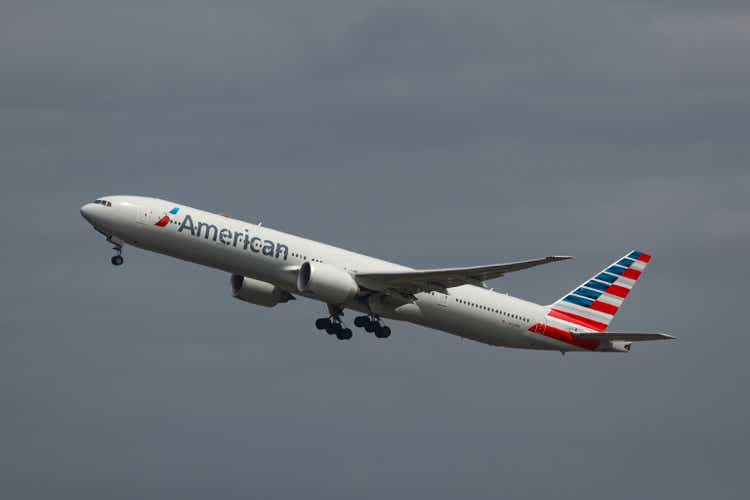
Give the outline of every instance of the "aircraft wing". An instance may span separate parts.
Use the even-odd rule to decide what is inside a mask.
[[[521,270],[549,263],[570,259],[570,256],[549,256],[543,258],[483,266],[440,269],[372,273],[365,272],[353,275],[360,285],[370,289],[385,292],[393,292],[405,296],[410,296],[420,292],[435,291],[445,292],[447,288],[470,284],[484,287],[484,281],[501,277],[507,273]]]

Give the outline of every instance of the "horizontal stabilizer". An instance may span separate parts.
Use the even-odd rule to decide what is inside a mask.
[[[675,338],[667,334],[661,333],[636,333],[614,332],[610,332],[606,333],[585,333],[575,334],[575,338],[583,340],[616,341],[622,341],[635,342],[642,341],[665,340],[671,340]]]

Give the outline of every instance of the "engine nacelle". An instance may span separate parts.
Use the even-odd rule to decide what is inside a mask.
[[[346,271],[336,267],[319,263],[312,263],[308,261],[302,264],[297,279],[297,288],[299,292],[308,292],[313,294],[322,300],[330,304],[337,305],[342,304],[355,297],[359,290],[359,286],[351,275]]]
[[[230,279],[233,297],[243,301],[267,307],[272,307],[280,303],[284,303],[294,299],[294,296],[276,286],[266,282],[238,275],[232,275]]]

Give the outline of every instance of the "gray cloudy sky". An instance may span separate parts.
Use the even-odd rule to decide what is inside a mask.
[[[748,445],[748,330],[740,313],[747,296],[750,243],[750,10],[746,1],[359,1],[4,1],[0,5],[0,210],[3,215],[0,374],[0,497],[5,498],[113,498],[400,498],[742,498]],[[130,248],[123,269],[111,267],[109,246],[78,216],[81,203],[112,193],[153,195],[236,216],[418,267],[468,265],[561,253],[577,255],[577,260],[515,274],[491,283],[499,289],[547,304],[632,247],[654,252],[653,264],[613,325],[614,329],[671,331],[680,341],[636,346],[630,355],[567,355],[497,349],[400,323],[385,343],[363,335],[339,343],[312,328],[323,306],[303,300],[268,311],[231,300],[227,275]]]

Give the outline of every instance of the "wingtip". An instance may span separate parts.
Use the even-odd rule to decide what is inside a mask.
[[[567,256],[556,255],[552,256],[549,256],[545,258],[551,261],[559,261],[573,259],[576,257],[572,256]]]
[[[671,335],[664,333],[658,333],[654,335],[657,335],[659,340],[677,340],[677,338]]]

